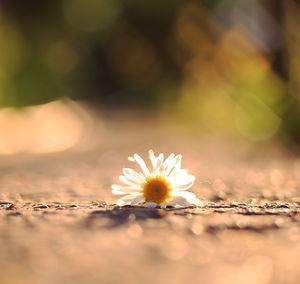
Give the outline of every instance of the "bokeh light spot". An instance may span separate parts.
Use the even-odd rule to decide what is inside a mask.
[[[238,100],[235,109],[235,120],[237,128],[241,134],[251,140],[255,141],[259,141],[266,140],[270,138],[276,133],[280,126],[281,120],[273,111],[254,95],[250,94],[243,94]]]
[[[49,45],[47,49],[46,50],[45,58],[47,63],[50,68],[56,72],[61,74],[65,74],[71,72],[78,64],[79,59],[77,54],[73,48],[68,44],[65,42],[61,41],[57,41]]]
[[[21,109],[13,108],[8,108],[0,110],[0,154],[13,154],[21,152],[30,153],[48,153],[66,150],[76,145],[79,141],[87,127],[88,127],[86,117],[88,114],[79,104],[68,100],[49,102],[43,105],[27,107]],[[76,111],[76,108],[80,108],[80,111]]]
[[[95,0],[65,0],[63,3],[63,8],[66,20],[69,25],[80,31],[85,32],[102,32],[111,27],[114,23],[119,17],[122,10],[119,1],[111,0],[103,0],[99,1]]]

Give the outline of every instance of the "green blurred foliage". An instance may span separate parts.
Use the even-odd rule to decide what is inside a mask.
[[[299,92],[299,30],[299,4],[293,0],[287,0],[284,5],[280,0],[230,1],[192,1],[176,0],[172,1],[104,0],[50,0],[41,2],[37,0],[21,1],[3,0],[0,5],[0,107],[33,105],[47,102],[62,97],[95,101],[101,106],[134,107],[154,109],[174,120],[192,122],[218,136],[241,136],[252,141],[261,141],[277,137],[292,141],[300,141]]]

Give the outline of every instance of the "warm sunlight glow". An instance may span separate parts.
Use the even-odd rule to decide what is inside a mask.
[[[72,147],[77,143],[82,136],[87,126],[86,116],[88,115],[84,109],[79,104],[69,100],[59,100],[42,105],[20,108],[8,108],[0,110],[0,154],[13,154],[21,152],[30,153],[48,153],[62,151]]]
[[[31,150],[34,152],[39,152],[39,153],[60,151],[64,150],[73,146],[77,143],[81,136],[84,127],[83,122],[79,116],[72,110],[71,106],[64,103],[60,101],[56,101],[48,104],[43,105],[37,108],[33,117],[33,122],[35,127],[36,139],[37,148]]]

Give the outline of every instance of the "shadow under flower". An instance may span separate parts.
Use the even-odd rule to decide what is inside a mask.
[[[115,227],[131,222],[138,220],[157,219],[166,217],[168,213],[167,210],[158,208],[150,208],[126,205],[122,207],[114,207],[113,209],[99,210],[94,211],[90,213],[86,220],[87,227],[92,227],[96,226],[111,228]]]

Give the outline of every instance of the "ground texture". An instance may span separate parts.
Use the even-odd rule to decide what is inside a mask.
[[[299,265],[300,249],[300,159],[280,147],[221,142],[198,135],[196,130],[161,123],[152,119],[127,119],[111,117],[97,121],[92,145],[60,153],[39,155],[20,154],[0,157],[0,283],[221,283],[299,283],[300,275]],[[111,184],[116,183],[123,167],[131,167],[126,157],[136,152],[145,157],[149,148],[168,154],[172,152],[183,154],[183,166],[198,178],[192,190],[204,203],[203,208],[190,207],[184,208],[151,209],[140,207],[119,207],[115,205],[117,198],[111,194]]]

